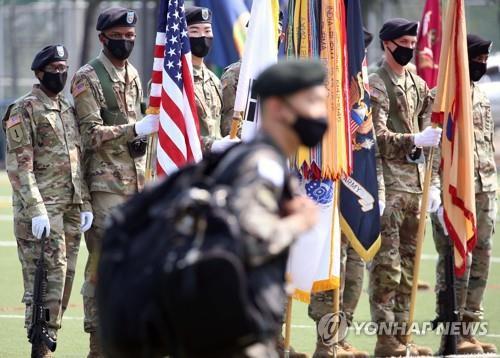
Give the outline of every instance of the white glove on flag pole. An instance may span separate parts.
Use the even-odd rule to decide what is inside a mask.
[[[243,54],[238,84],[234,107],[234,112],[243,112],[242,140],[247,141],[253,138],[258,128],[260,116],[257,100],[251,93],[252,83],[262,71],[271,65],[277,62],[278,44],[278,29],[279,7],[278,0],[254,0],[252,5],[248,31]]]

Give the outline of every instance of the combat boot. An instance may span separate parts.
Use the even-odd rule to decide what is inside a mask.
[[[407,347],[401,343],[398,339],[393,336],[382,335],[378,335],[376,344],[374,352],[375,357],[406,357]],[[418,356],[418,351],[414,347],[410,346],[410,356]]]
[[[87,358],[104,358],[104,354],[102,352],[100,345],[100,340],[98,335],[97,332],[91,332],[90,335],[89,342],[89,346],[90,350],[88,355]]]
[[[54,357],[52,353],[46,345],[43,342],[38,345],[33,345],[32,348],[31,354],[31,358],[52,358]]]
[[[461,355],[474,354],[483,354],[483,351],[480,345],[475,344],[470,342],[467,340],[462,336],[458,336],[457,339],[457,354]]]
[[[333,350],[333,346],[328,346],[324,344],[320,341],[318,340],[316,344],[316,348],[312,358],[329,358],[334,357]],[[340,344],[336,346],[336,357],[341,358],[354,358],[354,356],[351,352],[347,351],[340,345]]]
[[[485,354],[490,353],[497,353],[497,349],[495,345],[491,343],[482,342],[477,339],[476,337],[472,336],[467,336],[463,339],[477,346],[480,346]]]
[[[361,351],[356,348],[350,344],[350,343],[345,340],[344,340],[338,344],[343,348],[341,349],[345,350],[347,352],[351,353],[354,358],[369,358],[369,353],[364,351]]]
[[[278,339],[277,338],[276,346],[278,354],[280,358],[284,358],[285,356],[285,344],[284,337],[280,335]],[[290,350],[289,355],[290,358],[307,358],[309,357],[306,353],[296,352],[293,347],[290,346]]]
[[[416,352],[418,356],[433,356],[433,352],[431,348],[423,346],[419,346],[412,341],[410,343],[409,341],[409,346]],[[405,336],[397,335],[398,340],[401,344],[406,345],[406,340]]]

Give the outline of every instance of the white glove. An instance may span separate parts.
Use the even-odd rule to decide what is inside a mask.
[[[221,139],[217,140],[216,140],[212,143],[211,152],[215,153],[219,153],[224,151],[233,145],[242,141],[238,138],[231,139],[229,135]]]
[[[379,208],[380,216],[381,218],[383,214],[385,209],[385,202],[379,200]]]
[[[448,232],[444,221],[444,210],[443,206],[440,206],[437,212],[438,219],[444,232],[446,236],[448,236]]]
[[[35,238],[40,239],[41,239],[44,231],[45,229],[45,237],[48,237],[50,234],[50,224],[49,219],[47,215],[41,215],[32,218],[32,233]]]
[[[427,211],[430,213],[434,213],[438,210],[441,205],[441,190],[433,186],[430,189],[428,206]]]
[[[159,115],[157,114],[151,114],[147,115],[141,120],[135,123],[135,131],[138,136],[142,136],[151,134],[157,132],[159,128]]]
[[[434,128],[429,126],[421,132],[414,135],[414,144],[418,147],[434,147],[438,146],[441,138],[442,128]]]
[[[81,232],[84,233],[88,230],[89,230],[92,225],[93,219],[94,218],[92,212],[91,212],[85,211],[87,212],[81,212],[80,214],[81,226],[80,224]]]

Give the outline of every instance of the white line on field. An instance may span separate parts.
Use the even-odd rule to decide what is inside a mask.
[[[0,247],[17,247],[16,241],[0,241]]]
[[[0,314],[0,319],[23,319],[26,317],[23,315],[14,315],[4,314]],[[83,320],[83,317],[76,317],[68,316],[64,316],[63,319],[66,320]]]
[[[438,255],[436,254],[422,254],[421,258],[422,260],[433,261],[437,261],[438,257]],[[491,257],[491,263],[500,263],[500,257]]]
[[[422,260],[431,261],[436,261],[439,255],[435,254],[422,254]],[[16,242],[14,241],[5,241],[7,240],[1,241],[0,239],[0,247],[17,247]],[[491,263],[495,263],[496,264],[500,263],[500,257],[491,257]],[[0,222],[1,220],[1,214],[0,216]]]

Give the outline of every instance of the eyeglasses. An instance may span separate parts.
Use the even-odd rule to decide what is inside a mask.
[[[54,65],[49,65],[44,68],[45,73],[46,72],[53,73],[62,73],[66,72],[69,68],[69,66],[65,65],[60,65],[52,66]]]

